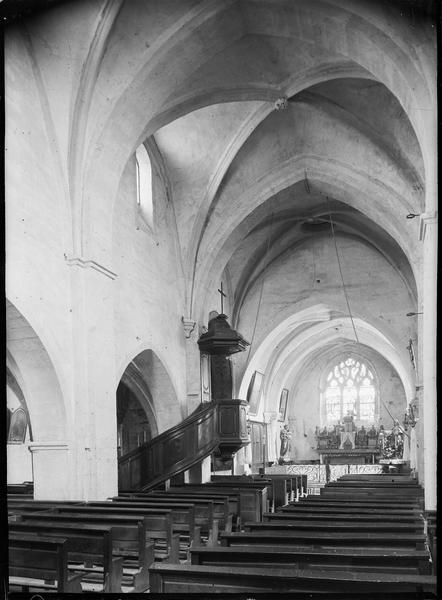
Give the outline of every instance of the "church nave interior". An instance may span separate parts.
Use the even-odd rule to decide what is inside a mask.
[[[436,64],[439,5],[431,0],[24,0],[3,0],[0,7],[5,31],[5,169],[7,388],[6,431],[10,590],[62,592],[343,592],[398,595],[435,593],[437,481],[436,335],[437,249],[437,105]]]

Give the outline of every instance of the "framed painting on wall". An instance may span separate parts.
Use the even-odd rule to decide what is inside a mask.
[[[26,413],[24,409],[20,407],[12,413],[10,420],[9,430],[8,435],[8,443],[12,443],[23,444],[25,441],[28,422]]]
[[[253,415],[257,414],[259,410],[259,406],[262,390],[263,374],[255,371],[251,379],[248,390],[247,395],[247,401],[249,404],[249,414]]]
[[[286,417],[287,408],[288,394],[288,390],[284,388],[281,392],[279,407],[279,421],[284,421]]]

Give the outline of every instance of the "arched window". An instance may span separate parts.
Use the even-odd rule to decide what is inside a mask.
[[[144,144],[141,144],[136,151],[135,155],[136,161],[137,195],[137,203],[143,217],[149,226],[149,227],[153,228],[153,205],[152,182],[152,171],[150,158]]]
[[[368,424],[377,421],[377,388],[373,369],[361,360],[349,356],[335,364],[326,375],[322,393],[322,422],[328,425],[335,424],[343,418],[349,411],[354,415],[355,419]]]

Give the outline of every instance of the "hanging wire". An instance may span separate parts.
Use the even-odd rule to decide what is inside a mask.
[[[248,364],[249,358],[255,335],[259,314],[261,304],[262,300],[264,283],[264,275],[262,278],[259,298],[257,308],[253,330],[246,361],[246,364]],[[268,256],[272,231],[273,229],[274,214],[272,211],[271,215],[271,219],[268,237],[267,240],[267,244],[266,251],[264,257],[264,266]]]
[[[388,413],[392,420],[394,425],[394,421],[399,420],[394,418],[387,406],[380,395],[379,394],[379,398],[383,406]],[[409,438],[411,438],[411,436],[407,433],[402,425],[399,425],[402,432]]]
[[[357,333],[353,317],[351,310],[348,296],[344,280],[338,249],[334,228],[333,222],[330,209],[329,200],[327,196],[327,200],[329,215],[329,217],[334,244],[340,275],[347,306],[349,315],[352,325],[355,337],[357,343],[359,343],[359,339]]]

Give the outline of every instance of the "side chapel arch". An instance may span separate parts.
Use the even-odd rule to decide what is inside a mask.
[[[11,302],[6,300],[6,318],[8,367],[15,380],[19,383],[21,389],[26,398],[27,409],[32,427],[34,441],[65,441],[67,434],[67,416],[61,386],[52,361],[40,338],[27,320]]]

